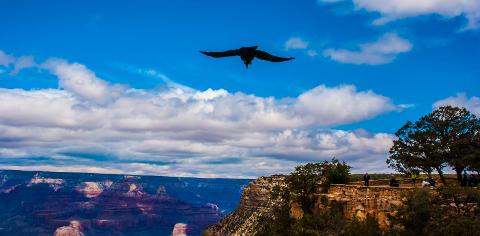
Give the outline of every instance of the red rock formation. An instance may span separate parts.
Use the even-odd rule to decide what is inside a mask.
[[[77,186],[76,191],[83,193],[87,198],[94,198],[99,196],[103,191],[103,187],[100,183],[94,182],[84,182],[79,186]]]
[[[81,226],[80,222],[76,221],[71,221],[69,226],[66,226],[60,227],[54,231],[54,236],[84,236],[84,235],[81,231]]]
[[[176,223],[174,226],[172,233],[172,236],[187,236],[187,226],[189,225],[182,223]]]

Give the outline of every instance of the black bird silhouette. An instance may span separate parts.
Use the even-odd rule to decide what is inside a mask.
[[[295,58],[291,57],[287,58],[282,57],[274,56],[264,51],[258,50],[257,51],[258,46],[253,46],[251,47],[242,47],[238,49],[233,50],[229,50],[221,52],[209,52],[199,51],[202,53],[209,56],[217,58],[224,57],[236,56],[240,56],[246,67],[247,69],[255,57],[262,60],[273,62],[281,62],[291,60]]]

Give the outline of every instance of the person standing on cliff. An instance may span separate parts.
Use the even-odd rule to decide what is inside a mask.
[[[364,184],[367,188],[369,185],[370,176],[367,174],[369,173],[365,173],[364,177],[363,175]]]
[[[417,176],[418,176],[416,171],[413,171],[411,174],[411,178],[414,188],[416,184]]]

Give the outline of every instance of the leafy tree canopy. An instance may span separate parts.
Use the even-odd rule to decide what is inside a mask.
[[[408,173],[417,168],[427,173],[437,170],[443,182],[444,181],[442,169],[447,165],[453,168],[457,173],[457,179],[461,182],[461,175],[462,171],[469,167],[478,168],[479,153],[480,141],[480,122],[477,117],[464,108],[444,106],[423,117],[414,123],[409,121],[395,133],[397,137],[390,151],[390,156],[387,161],[388,166],[400,172]]]

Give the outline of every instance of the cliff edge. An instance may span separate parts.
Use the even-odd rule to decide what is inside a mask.
[[[259,226],[265,217],[271,217],[273,214],[275,209],[281,206],[283,202],[282,197],[273,197],[271,193],[276,187],[285,185],[285,176],[279,175],[273,175],[275,176],[264,177],[260,177],[245,187],[242,193],[240,201],[235,211],[227,216],[217,223],[207,228],[204,232],[204,236],[222,236],[227,235],[240,236],[255,235]]]
[[[285,176],[277,175],[278,176],[261,177],[249,184],[243,191],[239,205],[235,211],[204,231],[204,236],[247,236],[256,235],[258,230],[263,222],[268,218],[274,217],[275,210],[284,205],[284,199],[272,193],[279,187],[285,186]],[[330,186],[327,193],[321,193],[321,187],[315,195],[316,201],[315,207],[320,208],[328,207],[333,203],[341,206],[343,216],[348,219],[356,218],[361,220],[369,216],[375,217],[382,228],[387,228],[389,224],[387,215],[393,212],[395,207],[402,205],[402,192],[408,191],[412,189],[408,187],[393,188],[388,186],[382,185],[367,187],[362,186],[359,184],[335,184]],[[290,207],[289,213],[292,218],[300,218],[304,215],[298,204],[291,202],[287,205]]]

